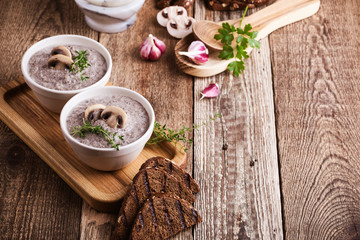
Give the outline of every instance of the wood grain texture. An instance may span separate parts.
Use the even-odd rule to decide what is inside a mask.
[[[8,239],[55,239],[62,235],[74,239],[79,238],[80,232],[81,198],[64,182],[33,152],[0,121],[0,163],[1,167],[0,172],[1,179],[0,184],[1,201],[0,214],[1,218],[0,225],[1,238]],[[22,75],[20,65],[22,55],[34,43],[48,36],[68,33],[84,35],[96,39],[99,34],[86,27],[82,14],[77,8],[74,1],[46,0],[23,1],[19,0],[2,0],[0,4],[0,42],[0,50],[6,58],[0,58],[0,86]]]
[[[194,36],[191,35],[179,41],[175,47],[176,55],[176,61],[179,68],[184,72],[190,75],[198,77],[207,77],[215,75],[226,70],[228,65],[233,61],[233,59],[223,60],[218,57],[220,52],[223,48],[221,41],[217,41],[214,37],[218,33],[218,29],[222,28],[223,22],[217,22],[206,20],[199,20],[194,23],[193,32]],[[291,1],[283,0],[279,0],[257,12],[246,17],[242,20],[242,15],[240,19],[232,19],[231,21],[225,20],[230,24],[234,24],[237,28],[240,24],[241,20],[243,27],[248,24],[251,24],[252,30],[258,32],[256,39],[260,40],[262,39],[272,32],[282,27],[308,17],[314,14],[318,11],[320,4],[320,0],[295,0]],[[189,45],[195,38],[199,39],[205,43],[210,48],[209,58],[206,63],[199,65],[192,62],[188,57],[179,54],[179,52],[186,52]],[[249,55],[253,49],[249,46],[246,50]],[[236,41],[233,41],[232,47],[236,48]]]
[[[85,202],[84,203],[82,208],[81,229],[81,233],[80,238],[81,240],[94,239],[103,239],[101,240],[111,239],[116,221],[116,214],[111,214],[100,212],[92,208]]]
[[[337,0],[322,1],[322,5],[318,14],[297,24],[291,25],[271,35],[272,55],[277,122],[279,154],[281,169],[283,204],[286,235],[286,239],[340,239],[360,239],[360,150],[360,130],[359,126],[360,112],[360,72],[358,65],[360,58],[359,42],[360,30],[360,1],[345,1],[341,3],[341,11]]]
[[[0,85],[17,78],[21,76],[21,59],[26,50],[33,44],[42,39],[51,36],[61,34],[77,34],[86,36],[98,40],[98,33],[87,27],[82,14],[75,4],[75,1],[57,0],[36,0],[32,1],[10,0],[2,0],[0,3],[0,20],[1,24],[0,31],[0,37],[2,44],[0,44],[0,51],[5,56],[11,56],[10,58],[0,58]]]
[[[290,1],[286,0],[278,0],[268,6],[242,19],[242,17],[233,19],[225,20],[231,25],[235,25],[235,27],[239,27],[241,22],[243,28],[247,23],[252,25],[252,31],[258,31],[257,40],[262,39],[272,32],[282,27],[308,17],[314,14],[318,11],[320,4],[320,0],[294,0]],[[214,39],[214,35],[218,33],[218,29],[222,27],[222,22],[216,22],[205,20],[206,21],[199,20],[194,23],[193,30],[194,35],[212,49],[220,51],[224,48],[221,42]],[[233,47],[237,46],[234,42]]]
[[[115,211],[119,209],[120,201],[126,194],[128,186],[140,167],[147,159],[157,156],[164,156],[180,166],[186,165],[186,154],[180,147],[168,142],[163,142],[145,147],[138,157],[129,165],[122,169],[110,172],[98,171],[89,167],[80,161],[65,140],[61,131],[59,121],[59,115],[51,112],[42,107],[29,87],[25,84],[23,78],[18,79],[20,80],[12,81],[0,88],[0,118],[60,176],[86,201],[94,208],[101,211]]]
[[[156,119],[159,123],[164,124],[173,129],[178,129],[184,126],[191,126],[193,121],[193,82],[192,77],[186,75],[176,68],[173,49],[177,40],[169,36],[166,29],[160,26],[156,20],[156,15],[159,10],[155,8],[155,1],[151,0],[147,0],[142,8],[137,15],[137,19],[134,25],[124,32],[116,34],[110,34],[100,33],[99,41],[109,50],[113,60],[113,69],[110,81],[113,85],[125,87],[129,88],[138,92],[148,99],[154,108]],[[140,58],[140,46],[150,33],[165,42],[167,48],[165,52],[158,61],[154,62],[149,61],[145,61]],[[92,239],[104,239],[98,237],[103,228],[101,223],[103,218],[98,219],[87,207],[83,208],[82,223],[82,228],[83,236],[88,236]],[[175,239],[192,239],[192,228],[173,237]],[[187,165],[186,170],[192,174],[192,149],[189,149],[187,156]],[[108,224],[114,224],[112,216],[108,215]],[[83,224],[85,221],[93,221],[97,224],[89,225]]]
[[[172,50],[177,40],[170,38],[165,29],[158,26],[155,19],[156,11],[153,0],[147,0],[139,14],[136,24],[127,31],[119,34],[99,34],[88,27],[74,1],[56,0],[34,1],[2,0],[0,4],[0,50],[6,58],[0,59],[0,86],[21,76],[20,61],[25,50],[38,40],[53,35],[67,33],[80,34],[98,40],[108,48],[113,57],[114,65],[111,80],[113,84],[128,87],[139,92],[149,99],[155,109],[156,119],[172,128],[180,127],[204,121],[215,112],[222,113],[224,117],[195,133],[194,156],[191,148],[189,153],[187,170],[198,180],[202,191],[197,195],[196,206],[205,222],[174,237],[173,239],[280,239],[284,236],[288,239],[359,239],[360,219],[359,183],[360,177],[359,149],[360,75],[359,69],[360,3],[356,0],[347,0],[340,2],[334,0],[322,1],[320,11],[316,16],[276,31],[269,38],[262,41],[263,46],[260,52],[253,52],[247,64],[247,71],[239,78],[233,78],[226,73],[209,78],[194,79],[184,74],[176,68]],[[105,214],[92,209],[4,124],[0,121],[0,239],[110,239],[117,213]],[[146,62],[139,59],[139,46],[150,32],[167,43],[167,52],[156,62]],[[195,3],[195,18],[217,21],[240,17],[241,12],[214,12],[204,9],[203,0]],[[273,109],[272,86],[275,92],[276,120],[283,200],[284,226],[282,230]],[[201,90],[210,82],[217,82],[222,90],[222,95],[215,99],[199,100]],[[270,84],[273,76],[275,85]],[[269,57],[272,62],[271,71]]]
[[[55,173],[11,131],[1,123],[0,128],[0,170],[0,239],[57,239],[61,234],[70,239],[75,239],[80,237],[80,229],[75,226],[80,226],[81,207],[81,198]]]
[[[270,60],[270,53],[268,39],[263,39],[260,51],[254,50],[246,64],[246,70],[239,78],[235,78],[228,73],[224,73],[214,77],[204,78],[195,78],[194,93],[195,91],[194,104],[195,123],[199,124],[215,113],[221,113],[223,117],[219,120],[195,132],[194,154],[196,158],[194,166],[196,179],[198,179],[201,187],[200,200],[195,203],[203,219],[203,223],[196,225],[194,235],[196,239],[282,239],[283,235],[281,212],[280,187],[279,182],[276,141],[275,123]],[[200,100],[200,93],[208,84],[214,82],[218,83],[222,93],[217,98]],[[195,18],[200,19],[207,19],[217,21],[223,16],[216,12],[204,11],[203,3],[198,1],[195,10]],[[241,12],[230,14],[227,18],[239,18]]]

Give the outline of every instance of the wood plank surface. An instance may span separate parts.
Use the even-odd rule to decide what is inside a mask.
[[[0,86],[21,76],[20,64],[23,53],[34,43],[46,37],[59,34],[79,34],[98,40],[109,50],[114,62],[111,80],[112,84],[127,87],[144,95],[154,106],[156,119],[174,129],[205,121],[215,113],[221,113],[223,117],[194,132],[194,148],[189,149],[187,169],[199,183],[201,189],[195,204],[203,219],[202,223],[181,233],[171,239],[336,239],[355,240],[360,239],[360,153],[359,149],[360,71],[357,66],[360,61],[360,2],[356,0],[337,1],[333,0],[322,1],[319,13],[311,18],[276,31],[262,41],[261,50],[252,52],[244,74],[237,79],[225,73],[209,78],[193,78],[177,70],[172,50],[177,40],[168,36],[166,29],[157,25],[156,18],[155,0],[147,0],[139,13],[136,23],[126,32],[115,34],[98,33],[89,28],[74,1],[56,0],[39,1],[1,0],[0,5],[0,51],[7,57],[0,58]],[[113,231],[117,213],[108,214],[96,211],[87,204],[0,120],[0,238],[9,239],[110,239]],[[156,62],[145,62],[139,58],[139,47],[150,32],[166,42],[167,52]],[[242,12],[213,12],[204,7],[204,1],[197,0],[194,7],[195,19],[206,19],[218,21],[240,17]],[[214,99],[199,100],[201,90],[211,82],[219,83],[221,95]]]
[[[360,71],[358,67],[360,60],[359,40],[360,32],[360,1],[343,1],[340,6],[338,0],[323,1],[319,13],[310,19],[303,21],[301,25],[291,25],[272,34],[271,39],[277,124],[278,141],[281,170],[283,204],[286,239],[340,239],[360,239],[360,139],[360,83]]]
[[[81,198],[53,171],[12,132],[6,127],[4,123],[0,122],[0,142],[1,149],[0,162],[1,166],[0,173],[1,178],[0,185],[0,209],[1,213],[0,234],[4,239],[57,239],[61,234],[69,239],[77,239],[80,235]],[[0,58],[0,86],[22,75],[20,67],[22,55],[34,43],[46,37],[59,34],[79,34],[98,39],[98,33],[86,27],[82,14],[77,8],[74,1],[59,0],[55,1],[50,0],[40,1],[2,0],[0,4],[0,50],[6,58]]]
[[[112,34],[100,33],[99,41],[109,50],[113,60],[113,68],[110,82],[114,85],[129,88],[138,92],[150,101],[154,109],[156,119],[159,123],[164,124],[173,129],[177,129],[186,126],[191,126],[193,121],[193,82],[192,77],[184,74],[176,67],[173,49],[177,40],[169,36],[166,29],[160,26],[156,20],[156,15],[159,10],[155,8],[155,1],[147,0],[142,8],[137,15],[137,19],[134,25],[124,32],[116,34]],[[100,217],[89,208],[84,205],[82,215],[82,235],[81,239],[107,239],[109,236],[102,233],[104,226],[110,224],[113,228],[116,218],[110,215]],[[165,52],[157,62],[145,61],[140,58],[140,44],[147,38],[150,33],[165,42],[167,48]],[[192,239],[192,230],[191,228],[176,236],[175,239]],[[192,149],[189,149],[188,154],[187,166],[186,170],[192,174]]]
[[[50,36],[62,34],[77,34],[89,37],[98,40],[98,33],[88,27],[84,20],[83,15],[77,7],[75,1],[59,0],[36,0],[32,1],[10,0],[2,0],[0,3],[0,38],[2,43],[7,43],[0,45],[0,50],[4,56],[11,56],[9,57],[0,59],[0,83],[3,84],[11,80],[18,79],[21,75],[21,59],[26,50],[32,45],[42,39]]]
[[[64,139],[60,126],[59,114],[53,113],[42,106],[36,98],[33,92],[25,83],[22,77],[0,87],[0,118],[36,153],[76,192],[88,203],[94,208],[100,211],[112,212],[118,210],[120,206],[120,201],[125,195],[128,190],[128,186],[133,178],[137,173],[142,164],[151,157],[160,156],[170,159],[175,163],[182,167],[186,167],[186,153],[182,150],[180,145],[175,146],[175,143],[163,142],[147,146],[146,145],[139,155],[131,164],[120,170],[108,172],[98,171],[89,167],[78,159],[78,158]]]
[[[195,132],[194,154],[197,158],[194,164],[195,178],[199,180],[199,185],[202,186],[200,196],[201,200],[194,203],[202,215],[203,223],[195,226],[194,239],[283,239],[278,162],[277,155],[275,122],[269,44],[267,38],[261,42],[261,51],[254,50],[246,64],[246,70],[238,79],[227,73],[207,78],[195,78],[194,95],[194,115],[196,124],[206,121],[213,113],[221,113],[223,117],[212,124]],[[205,11],[202,1],[197,1],[195,11],[195,18],[220,21],[223,15],[219,12]],[[217,98],[200,100],[200,92],[210,83],[215,83],[219,85],[221,93]],[[241,17],[242,12],[235,12],[225,17],[231,19]]]
[[[17,136],[8,128],[2,124],[0,127],[0,135],[5,137],[0,137],[0,212],[0,231],[1,239],[55,239],[61,235],[68,236],[69,239],[77,239],[80,235],[79,229],[75,227],[80,225],[81,208],[80,208],[82,200],[73,190],[23,143],[19,140]]]

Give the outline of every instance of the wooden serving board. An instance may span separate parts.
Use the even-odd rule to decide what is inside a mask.
[[[121,170],[109,172],[98,171],[87,166],[80,161],[65,140],[62,134],[59,122],[59,115],[48,110],[42,107],[31,90],[25,83],[22,77],[0,87],[0,119],[7,125],[63,179],[76,192],[91,206],[100,211],[105,211],[109,212],[118,210],[122,199],[126,193],[128,186],[144,161],[151,157],[158,156],[162,156],[170,159],[180,166],[184,168],[186,164],[186,153],[172,143],[165,142],[150,146],[146,146],[139,156],[132,164]]]

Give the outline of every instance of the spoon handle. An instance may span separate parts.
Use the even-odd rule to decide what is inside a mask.
[[[272,32],[282,27],[295,22],[306,18],[311,16],[317,12],[320,6],[320,0],[279,0],[267,7],[245,18],[242,24],[244,25],[250,23],[255,31],[259,31],[257,39],[262,39]],[[240,25],[241,18],[234,20],[230,20],[229,22],[237,27]]]

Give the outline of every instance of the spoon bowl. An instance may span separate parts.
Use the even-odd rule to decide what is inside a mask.
[[[182,39],[176,44],[175,49],[175,53],[176,63],[181,70],[186,73],[193,76],[202,77],[212,76],[217,74],[222,71],[226,70],[227,66],[230,62],[230,60],[223,60],[217,57],[220,51],[209,51],[209,60],[205,64],[199,65],[194,63],[187,57],[178,53],[182,51],[187,51],[188,47],[191,43],[191,42],[196,40],[193,35],[189,35]]]
[[[214,37],[215,34],[218,34],[218,29],[222,28],[222,23],[228,22],[230,25],[234,25],[238,28],[240,21],[236,26],[237,20],[238,19],[234,20],[218,22],[215,22],[206,20],[202,20],[194,22],[193,27],[193,34],[197,40],[199,40],[205,43],[209,49],[220,51],[222,50],[222,45],[221,41],[217,41]]]
[[[193,36],[189,36],[180,40],[175,47],[175,52],[176,62],[179,68],[184,72],[190,75],[198,77],[206,77],[215,75],[224,71],[227,69],[227,65],[234,60],[223,60],[218,58],[219,53],[222,49],[222,45],[221,42],[214,39],[214,35],[218,33],[218,29],[221,28],[223,22],[227,22],[231,25],[235,25],[235,27],[239,27],[241,19],[236,19],[220,22],[216,22],[200,20],[195,22],[193,26]],[[320,0],[278,0],[273,4],[249,16],[245,17],[242,23],[242,27],[249,23],[253,26],[252,31],[258,31],[257,40],[262,39],[272,32],[282,27],[314,15],[318,10],[320,6]],[[208,46],[210,51],[209,56],[209,61],[202,65],[196,65],[186,57],[178,54],[178,51],[186,51],[191,42],[197,39],[203,42]],[[252,48],[247,49],[248,54],[251,52]]]

